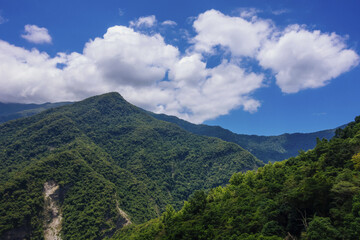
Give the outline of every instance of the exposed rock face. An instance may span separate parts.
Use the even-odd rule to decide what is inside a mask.
[[[60,231],[61,233],[61,223],[62,217],[59,205],[59,186],[56,182],[52,180],[44,183],[44,203],[45,201],[44,210],[44,240],[61,240]]]

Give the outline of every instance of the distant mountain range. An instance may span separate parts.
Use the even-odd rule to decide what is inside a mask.
[[[164,114],[156,114],[149,112],[147,113],[160,120],[174,123],[186,130],[199,135],[217,137],[226,141],[236,143],[250,152],[265,163],[272,162],[281,161],[290,157],[297,156],[300,150],[306,151],[315,147],[317,138],[322,139],[331,139],[335,134],[336,129],[332,129],[309,133],[296,133],[288,134],[288,133],[277,136],[261,136],[255,135],[237,134],[218,126],[212,126],[201,124],[193,124],[173,116],[169,116]],[[343,128],[347,125],[344,125],[339,128]]]
[[[225,141],[236,143],[254,155],[264,163],[280,161],[297,155],[301,149],[305,151],[315,147],[317,138],[322,139],[331,139],[334,135],[337,128],[310,133],[296,133],[288,134],[288,133],[277,136],[264,136],[240,134],[235,133],[218,126],[212,126],[201,124],[193,124],[173,116],[169,116],[164,114],[157,114],[147,111],[143,111],[160,120],[173,123],[186,130],[195,134],[219,138]],[[71,102],[59,102],[61,103],[31,104],[8,104],[0,103],[0,123],[19,118],[33,115],[47,109],[68,104]],[[339,126],[338,127],[343,128],[347,125]]]
[[[31,116],[35,114],[39,113],[47,109],[48,109],[61,106],[72,103],[70,102],[46,103],[42,104],[31,104],[9,103],[1,103],[0,101],[0,123],[6,122],[15,119]]]
[[[207,189],[226,184],[232,174],[258,168],[264,164],[238,145],[216,138],[196,135],[186,131],[174,124],[158,120],[148,114],[143,110],[128,103],[117,93],[109,93],[64,106],[48,109],[30,117],[22,118],[0,124],[0,239],[41,239],[46,236],[53,240],[60,232],[63,239],[100,239],[112,236],[115,230],[130,224],[141,223],[161,215],[169,203],[178,209],[194,190]]]

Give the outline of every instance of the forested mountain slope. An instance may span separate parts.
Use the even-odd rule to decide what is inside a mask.
[[[337,131],[337,135],[329,141],[319,139],[315,148],[285,161],[266,165],[255,171],[234,174],[231,178],[228,186],[214,188],[207,192],[201,191],[195,192],[177,213],[170,205],[160,219],[155,219],[144,224],[125,228],[116,234],[116,239],[252,239],[299,239],[322,240],[358,240],[360,235],[360,115],[343,130]]]
[[[147,113],[160,120],[174,123],[186,130],[199,135],[217,137],[226,141],[235,143],[247,150],[265,163],[272,162],[281,161],[294,156],[298,155],[300,150],[308,150],[315,147],[317,138],[321,139],[325,138],[330,140],[335,134],[335,129],[326,130],[310,133],[302,133],[284,134],[276,136],[261,136],[255,135],[237,134],[218,126],[212,126],[201,124],[197,125],[183,120],[176,117],[163,114],[156,114],[149,112]],[[346,126],[341,126],[342,128]]]
[[[140,223],[160,215],[168,203],[179,207],[194,190],[210,188],[224,184],[233,173],[256,168],[263,164],[247,151],[235,144],[226,142],[216,138],[204,137],[192,134],[173,124],[158,120],[144,113],[144,111],[128,103],[118,93],[110,93],[84,100],[73,104],[47,110],[31,117],[8,122],[0,125],[0,239],[30,238],[41,239],[47,227],[55,218],[62,219],[61,224],[56,231],[61,232],[63,239],[100,239],[113,234],[115,230],[129,223],[123,212],[128,214],[131,222]],[[48,186],[52,186],[54,192],[47,199],[44,193]],[[51,210],[48,205],[60,207]]]
[[[324,138],[329,139],[333,137],[336,129],[332,129],[309,133],[302,133],[284,134],[276,136],[261,136],[255,135],[237,134],[217,126],[211,126],[203,124],[193,124],[173,116],[169,116],[164,114],[157,114],[147,111],[143,111],[147,114],[161,120],[173,123],[190,132],[200,135],[213,137],[217,137],[225,141],[236,143],[254,155],[264,163],[280,161],[297,155],[300,150],[308,150],[314,148],[316,144],[316,138]],[[8,104],[0,103],[0,123],[19,118],[33,115],[50,108],[63,105],[70,104],[69,102],[64,102],[62,103],[30,104]],[[339,127],[343,128],[344,126]]]

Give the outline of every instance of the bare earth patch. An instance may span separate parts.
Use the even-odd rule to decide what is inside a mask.
[[[121,209],[119,207],[118,201],[116,201],[116,207],[119,213],[126,221],[123,226],[124,227],[133,223],[131,221],[130,219],[126,212],[125,212]]]
[[[44,240],[61,240],[60,231],[61,233],[61,224],[62,216],[60,210],[59,203],[58,205],[59,197],[59,185],[54,181],[49,181],[44,183],[44,213],[45,217],[44,224]]]

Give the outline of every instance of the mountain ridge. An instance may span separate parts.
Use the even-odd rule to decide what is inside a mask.
[[[300,150],[309,150],[316,146],[316,138],[321,138],[331,139],[335,134],[336,129],[323,130],[311,133],[286,133],[275,136],[271,136],[251,135],[234,133],[219,126],[212,126],[201,124],[193,124],[173,116],[169,116],[164,114],[157,114],[150,112],[147,113],[160,120],[174,123],[186,130],[199,135],[217,137],[226,141],[235,143],[243,147],[265,163],[270,162],[275,162],[284,160],[290,157],[296,156]],[[343,125],[338,128],[342,128],[347,125]]]
[[[256,168],[262,165],[260,161],[238,145],[213,138],[196,135],[182,129],[176,125],[158,120],[148,115],[141,109],[127,102],[116,92],[88,98],[82,101],[56,108],[51,108],[33,116],[3,123],[0,127],[0,238],[10,237],[21,227],[26,230],[22,238],[41,237],[43,229],[43,187],[46,182],[53,181],[59,185],[60,196],[59,203],[63,219],[62,224],[62,234],[69,239],[100,239],[113,234],[115,230],[122,227],[128,221],[118,212],[117,207],[127,213],[132,223],[140,223],[160,215],[167,204],[172,204],[178,209],[184,200],[196,189],[205,189],[225,184],[233,173]]]
[[[190,132],[200,135],[220,138],[222,140],[235,143],[244,148],[253,154],[259,159],[266,163],[270,161],[273,162],[280,161],[297,155],[300,150],[306,150],[314,148],[316,143],[316,138],[324,138],[329,139],[335,135],[335,129],[331,129],[313,132],[311,133],[286,133],[275,136],[267,136],[242,134],[234,133],[219,126],[211,126],[203,124],[193,124],[184,120],[180,119],[176,117],[163,114],[157,114],[144,110],[143,111],[147,114],[160,120],[173,123]],[[2,105],[0,103],[0,123],[5,121],[35,114],[40,112],[48,108],[55,106],[70,104],[69,101],[65,103],[57,103],[44,105],[40,105],[39,106],[30,110],[28,105],[15,104],[17,108],[15,110],[20,110],[22,106],[28,110],[11,112],[12,111],[7,110],[7,114],[1,114]],[[38,106],[35,104],[30,104],[31,107]],[[343,125],[338,128],[342,128],[347,125]]]

